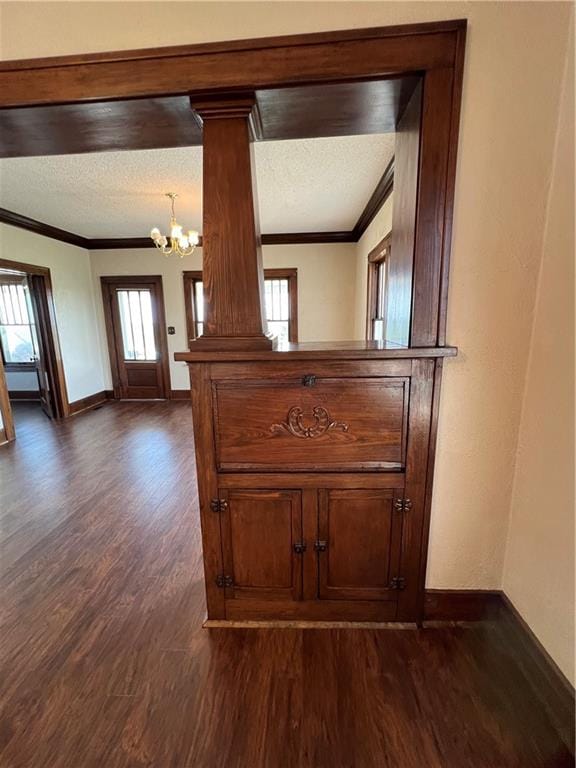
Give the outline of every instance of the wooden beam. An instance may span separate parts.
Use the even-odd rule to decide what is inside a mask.
[[[456,52],[455,32],[467,25],[464,19],[425,24],[375,28],[196,45],[0,62],[0,107],[12,107],[114,100],[129,98],[208,93],[219,90],[236,91],[311,83],[337,82],[402,75],[453,66]]]

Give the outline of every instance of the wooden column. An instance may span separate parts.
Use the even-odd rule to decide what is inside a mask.
[[[250,122],[256,104],[254,95],[193,99],[191,105],[203,123],[203,275],[205,308],[203,336],[193,342],[194,347],[208,350],[229,349],[272,349],[272,339],[268,336],[264,308],[264,285]]]

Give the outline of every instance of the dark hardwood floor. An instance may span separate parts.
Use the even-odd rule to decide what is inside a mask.
[[[574,764],[525,679],[529,669],[496,626],[488,623],[415,630],[309,629],[201,629],[204,606],[190,411],[188,402],[113,404],[53,425],[34,406],[16,405],[17,443],[0,449],[1,527],[1,678],[0,765],[5,768],[519,768],[558,768]]]

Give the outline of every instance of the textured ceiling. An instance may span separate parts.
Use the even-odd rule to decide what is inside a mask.
[[[18,213],[89,238],[147,236],[153,224],[166,230],[169,216],[168,201],[162,196],[165,191],[178,192],[177,216],[183,227],[201,230],[201,181],[202,147],[187,148],[7,159],[0,160],[0,206]],[[351,230],[394,153],[394,133],[359,136],[255,143],[258,197],[262,233]]]

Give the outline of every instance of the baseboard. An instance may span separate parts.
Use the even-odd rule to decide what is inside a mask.
[[[212,620],[206,619],[202,626],[208,629],[218,628],[237,629],[268,629],[272,628],[281,629],[368,629],[411,630],[416,631],[418,626],[414,623],[398,622],[369,622],[347,621],[309,621],[287,620]]]
[[[80,413],[100,406],[106,403],[110,398],[108,391],[100,391],[84,398],[69,403],[69,415],[72,416]]]
[[[449,590],[431,589],[425,591],[424,608],[424,621],[477,621],[495,616],[499,611],[502,599],[502,591],[494,590]]]
[[[550,721],[567,747],[574,753],[575,749],[574,734],[575,692],[573,687],[542,645],[510,600],[502,591],[484,590],[426,590],[424,605],[424,622],[463,621],[477,621],[486,620],[490,622],[491,630],[500,633],[502,645],[520,666],[536,697],[548,713]]]
[[[175,400],[189,400],[191,396],[190,389],[181,389],[177,390],[171,390],[170,395],[170,399]]]
[[[524,667],[525,676],[529,681],[535,695],[547,711],[550,719],[563,741],[574,755],[575,749],[575,735],[574,731],[575,713],[575,692],[574,688],[540,642],[508,597],[502,592],[500,603],[500,610],[496,627],[502,634],[516,662]]]
[[[26,391],[28,390],[8,390],[9,400],[29,401],[40,402],[40,397],[38,392],[34,390]]]

